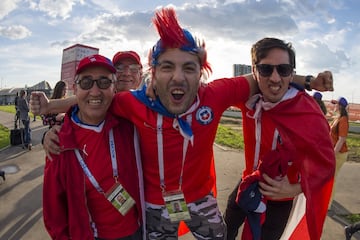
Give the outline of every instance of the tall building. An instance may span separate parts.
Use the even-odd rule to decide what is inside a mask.
[[[234,77],[242,75],[251,73],[251,65],[239,64],[233,64],[233,75]]]
[[[81,59],[87,56],[100,53],[98,48],[96,48],[80,44],[76,44],[67,48],[63,49],[62,61],[61,74],[61,80],[67,83],[67,94],[69,95],[73,95],[73,86],[75,74],[76,69]]]

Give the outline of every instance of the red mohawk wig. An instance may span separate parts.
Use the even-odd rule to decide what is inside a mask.
[[[155,17],[153,18],[153,22],[160,36],[160,38],[154,46],[150,52],[149,58],[149,65],[154,67],[157,63],[157,60],[161,53],[162,53],[168,48],[178,48],[184,51],[190,52],[197,55],[200,60],[201,69],[206,71],[208,74],[212,72],[211,66],[207,61],[207,55],[204,42],[194,38],[188,30],[181,28],[178,22],[174,8],[164,8],[155,13]]]

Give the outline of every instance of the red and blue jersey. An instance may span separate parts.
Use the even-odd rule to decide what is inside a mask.
[[[220,79],[200,86],[198,93],[197,104],[198,104],[194,110],[182,117],[182,119],[190,124],[193,136],[193,143],[188,145],[185,149],[185,153],[182,184],[182,190],[184,193],[185,199],[188,203],[202,198],[211,192],[215,184],[215,179],[213,151],[213,145],[219,121],[223,113],[229,106],[238,105],[245,102],[249,96],[249,85],[247,81],[244,77],[238,77],[229,79]],[[114,115],[121,116],[131,120],[138,129],[140,137],[140,143],[143,165],[145,196],[145,201],[152,204],[163,205],[162,190],[160,186],[159,163],[158,152],[159,146],[163,150],[164,168],[164,178],[166,191],[176,190],[179,189],[179,180],[182,168],[184,143],[184,138],[180,133],[178,127],[174,126],[174,118],[164,115],[161,126],[158,126],[158,112],[151,109],[141,102],[130,92],[121,92],[116,94],[110,109]],[[162,138],[158,138],[159,128],[161,128]]]

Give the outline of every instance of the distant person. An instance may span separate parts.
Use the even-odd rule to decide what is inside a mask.
[[[16,96],[14,101],[15,107],[15,111],[16,111],[14,120],[15,124],[15,126],[14,124],[15,128],[16,130],[18,126],[18,122],[20,117],[20,113],[18,108],[19,92],[16,92]]]
[[[346,240],[350,240],[353,234],[354,234],[360,230],[360,222],[356,222],[356,223],[349,225],[345,227],[345,234]]]
[[[338,173],[343,165],[346,161],[348,157],[348,149],[346,141],[348,134],[349,126],[348,111],[347,113],[348,101],[343,97],[341,97],[337,100],[332,100],[331,102],[336,105],[335,111],[336,115],[334,119],[330,125],[330,133],[332,140],[333,145],[336,159],[335,180],[336,181]],[[333,190],[332,197],[335,193],[335,188]],[[331,201],[329,207],[331,209]],[[334,186],[335,187],[335,183]]]
[[[142,66],[141,61],[139,56],[136,52],[132,51],[119,51],[114,55],[113,59],[113,63],[116,69],[116,75],[117,79],[115,84],[115,88],[116,92],[119,92],[138,88],[141,82],[142,74]]]
[[[31,140],[31,131],[30,127],[29,108],[28,102],[26,99],[26,92],[25,90],[21,90],[20,92],[20,96],[18,100],[18,109],[20,113],[20,119],[22,123],[24,126],[24,138],[23,140],[25,148],[28,148],[30,151],[32,147]]]
[[[55,125],[61,125],[63,122],[63,118],[64,120],[65,113],[48,113],[50,114],[42,115],[43,126],[44,125],[49,125],[49,128],[53,127]],[[58,81],[55,86],[53,92],[53,93],[50,99],[60,99],[65,97],[66,95],[66,83],[63,81]]]
[[[16,92],[15,100],[14,101],[16,113],[18,110],[18,106],[19,92]]]
[[[324,114],[325,116],[327,113],[327,109],[323,101],[322,100],[322,94],[319,92],[315,92],[313,95],[313,97],[316,101],[320,107],[320,108]]]

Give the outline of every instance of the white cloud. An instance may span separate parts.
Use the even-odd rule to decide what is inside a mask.
[[[69,18],[73,7],[78,0],[56,0],[58,1],[50,0],[41,0],[37,3],[33,1],[30,1],[30,7],[35,10],[38,10],[44,12],[49,16],[53,18],[61,17],[59,18],[65,19]]]
[[[342,91],[341,95],[352,94],[353,89],[348,88],[349,83],[360,86],[360,79],[355,79],[360,73],[359,59],[360,21],[357,12],[359,3],[337,0],[305,1],[287,0],[199,0],[184,1],[176,0],[146,0],[142,1],[126,0],[23,0],[21,6],[18,1],[2,0],[0,4],[0,35],[2,46],[0,53],[0,61],[7,62],[3,59],[12,59],[16,49],[28,48],[26,62],[11,61],[11,65],[0,66],[1,77],[17,85],[26,81],[29,86],[47,78],[52,84],[59,80],[62,49],[76,43],[88,45],[99,48],[101,53],[111,58],[119,50],[136,50],[146,64],[148,51],[159,38],[151,23],[155,8],[161,5],[166,6],[171,3],[175,8],[181,25],[194,33],[201,33],[207,44],[209,61],[212,65],[214,71],[211,79],[232,76],[232,64],[237,63],[250,64],[250,48],[253,43],[264,37],[277,37],[293,43],[297,56],[297,71],[302,74],[314,74],[325,69],[333,70],[336,79],[343,79],[340,84],[336,83],[336,87]],[[15,66],[26,66],[26,74]],[[45,65],[40,72],[31,71]]]
[[[21,0],[3,0],[1,1],[0,2],[0,19],[4,18],[6,16],[10,13],[17,8],[17,3]]]
[[[20,25],[13,25],[15,26],[1,27],[0,25],[0,36],[11,39],[15,40],[18,39],[23,39],[27,37],[31,36],[31,31],[25,27]]]

